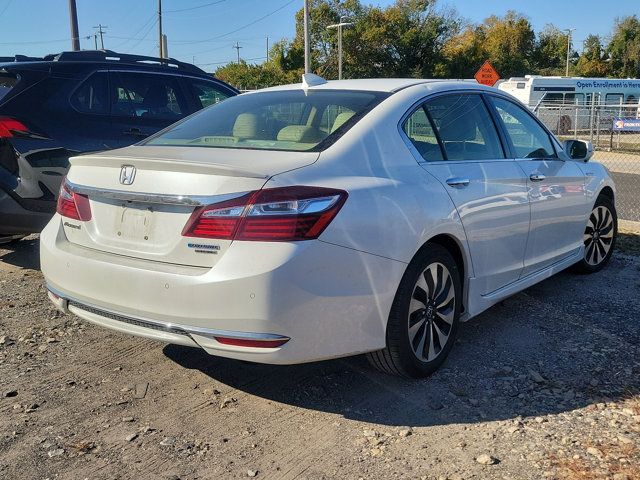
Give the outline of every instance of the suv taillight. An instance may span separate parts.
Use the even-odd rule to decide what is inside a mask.
[[[83,221],[90,221],[92,216],[88,197],[76,193],[71,190],[68,185],[65,177],[61,184],[57,204],[56,212],[62,216],[76,220]]]
[[[24,132],[29,132],[28,128],[21,122],[12,118],[0,116],[0,138],[8,138],[13,137],[13,132],[17,131]]]
[[[315,239],[319,236],[334,218],[346,200],[348,195],[346,191],[320,187],[300,186],[265,189],[252,192],[235,199],[198,208],[194,211],[182,232],[182,236],[237,240],[260,241],[295,241]]]

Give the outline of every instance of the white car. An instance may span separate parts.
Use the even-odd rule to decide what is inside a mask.
[[[588,161],[593,149],[587,142],[569,141],[562,144],[514,98],[496,89],[461,81],[390,79],[329,81],[307,74],[302,84],[271,88],[231,98],[195,114],[133,147],[72,158],[70,171],[61,188],[56,215],[41,234],[41,264],[51,299],[59,308],[104,327],[165,342],[198,347],[213,355],[262,363],[291,364],[364,353],[383,371],[412,377],[429,375],[441,364],[450,351],[460,324],[496,303],[572,265],[584,272],[598,271],[610,260],[617,231],[614,184],[604,166]]]

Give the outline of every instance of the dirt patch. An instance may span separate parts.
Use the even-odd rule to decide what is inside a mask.
[[[427,380],[408,381],[376,373],[361,357],[295,366],[256,365],[207,356],[200,350],[165,345],[108,331],[84,323],[71,315],[62,316],[50,307],[37,265],[37,241],[28,240],[0,252],[6,268],[0,270],[0,479],[107,479],[219,479],[223,478],[314,479],[404,478],[443,479],[636,479],[640,461],[640,346],[640,258],[616,252],[609,267],[592,276],[562,273],[503,302],[462,327],[459,340],[444,368]]]
[[[624,253],[632,255],[640,256],[640,222],[635,222],[620,220],[619,222],[619,226],[617,242],[617,249]]]

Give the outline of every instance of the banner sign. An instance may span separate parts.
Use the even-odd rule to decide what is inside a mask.
[[[613,131],[631,131],[640,132],[640,119],[636,118],[613,118]]]

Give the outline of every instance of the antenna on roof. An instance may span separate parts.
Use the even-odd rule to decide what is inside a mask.
[[[317,75],[308,73],[302,75],[302,84],[304,89],[315,86],[321,85],[327,83],[327,80]]]

